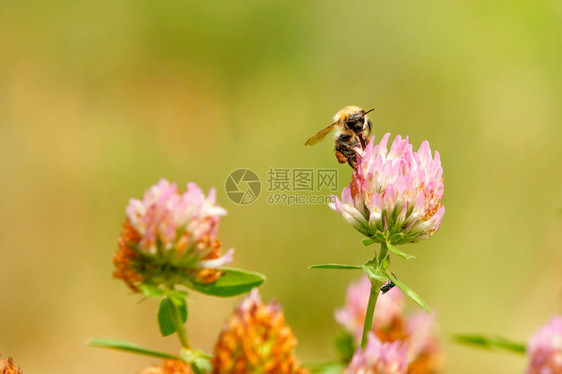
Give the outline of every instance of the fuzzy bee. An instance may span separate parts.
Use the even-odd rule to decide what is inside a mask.
[[[304,145],[314,145],[330,133],[333,128],[337,128],[335,135],[335,155],[339,163],[343,163],[348,162],[351,167],[355,168],[357,161],[357,148],[364,149],[372,128],[372,122],[367,118],[367,114],[375,109],[365,111],[357,106],[347,106],[336,113],[334,117],[334,122],[323,129],[306,141]]]

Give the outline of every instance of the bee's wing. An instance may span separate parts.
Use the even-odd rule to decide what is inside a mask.
[[[329,134],[333,127],[338,124],[338,121],[336,121],[326,127],[308,139],[305,143],[305,145],[313,145],[320,141],[321,140],[328,134]]]

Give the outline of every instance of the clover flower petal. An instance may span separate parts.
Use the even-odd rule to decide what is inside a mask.
[[[530,363],[526,373],[529,374],[553,374],[562,373],[562,316],[554,316],[529,339],[527,347],[527,351],[530,357]]]
[[[435,316],[422,312],[411,314],[407,313],[401,305],[405,303],[405,296],[396,286],[394,288],[384,294],[380,292],[374,314],[371,334],[372,332],[381,343],[402,342],[407,348],[407,365],[409,374],[428,374],[438,372],[443,365],[443,359],[439,342],[436,336],[436,323]],[[335,315],[336,321],[353,337],[355,345],[359,345],[361,340],[363,327],[366,316],[366,307],[368,303],[371,284],[367,276],[363,276],[359,281],[350,284],[346,296],[346,301],[343,308],[336,310]]]
[[[216,204],[216,192],[212,188],[207,196],[195,183],[188,183],[186,192],[181,193],[176,184],[163,179],[145,192],[142,199],[131,199],[126,209],[126,220],[118,243],[120,247],[114,257],[115,270],[114,277],[123,279],[131,289],[138,291],[141,283],[148,282],[157,285],[161,283],[176,284],[191,279],[207,282],[215,281],[221,274],[216,269],[233,260],[233,249],[229,250],[224,256],[220,256],[221,245],[217,237],[220,218],[226,214],[226,210]]]
[[[183,362],[169,359],[163,361],[162,365],[153,365],[143,370],[140,374],[193,374],[193,372],[188,364]]]
[[[8,358],[1,360],[0,361],[0,374],[21,374],[24,372],[17,366],[16,366],[12,358],[8,356]]]
[[[407,346],[402,342],[398,341],[390,343],[383,343],[377,338],[375,334],[371,332],[368,336],[367,344],[364,350],[360,348],[357,349],[344,373],[345,374],[407,374]]]
[[[212,361],[213,374],[235,374],[254,373],[277,374],[305,374],[308,372],[301,368],[292,352],[297,342],[292,330],[285,322],[283,313],[279,304],[275,303],[266,304],[261,301],[258,290],[254,289],[235,311],[225,325],[216,344]]]
[[[363,234],[378,242],[388,242],[392,244],[403,244],[428,238],[438,230],[446,208],[441,204],[444,188],[440,157],[438,152],[432,157],[428,141],[424,141],[415,153],[409,140],[396,136],[389,151],[387,147],[390,134],[385,134],[379,144],[375,144],[375,137],[372,137],[365,149],[360,152],[359,162],[353,172],[352,179],[349,186],[343,189],[341,199],[333,195],[329,206],[341,215],[343,219]]]

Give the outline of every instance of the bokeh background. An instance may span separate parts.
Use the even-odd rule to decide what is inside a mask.
[[[374,107],[374,134],[407,134],[416,148],[425,138],[441,155],[444,169],[446,213],[439,233],[428,241],[403,248],[418,257],[414,261],[394,260],[393,271],[437,310],[447,360],[446,373],[521,373],[527,359],[507,354],[476,350],[450,343],[450,335],[461,332],[499,334],[522,342],[554,313],[561,313],[562,158],[562,3],[556,0],[525,2],[497,1],[260,1],[214,2],[170,1],[76,1],[0,1],[0,256],[0,353],[13,356],[27,373],[135,373],[155,360],[119,352],[86,347],[83,342],[92,337],[120,338],[170,352],[178,351],[176,337],[160,338],[155,319],[156,303],[131,294],[121,282],[112,279],[112,259],[128,199],[139,196],[163,176],[182,185],[193,180],[206,189],[217,187],[219,203],[230,212],[221,222],[220,236],[237,249],[234,265],[268,275],[262,290],[265,299],[277,298],[299,338],[298,355],[303,361],[335,358],[332,341],[336,328],[332,311],[342,305],[347,284],[358,273],[307,270],[308,264],[351,261],[333,238],[357,257],[366,260],[370,252],[360,244],[361,237],[325,205],[268,205],[266,190],[253,205],[237,206],[226,197],[223,184],[231,170],[248,167],[260,175],[265,186],[268,168],[339,168],[339,190],[349,182],[350,167],[336,163],[330,141],[312,148],[302,146],[306,139],[331,121],[332,114],[349,103]],[[241,298],[219,299],[194,294],[187,328],[194,344],[209,351],[226,317]]]

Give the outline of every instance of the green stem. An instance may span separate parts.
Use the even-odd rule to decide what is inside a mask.
[[[388,249],[387,244],[383,242],[382,244],[381,242],[381,248],[378,259],[378,269],[381,269],[382,264],[384,260],[388,253]]]
[[[371,331],[374,313],[376,303],[380,290],[381,284],[383,283],[375,279],[371,279],[371,287],[367,309],[366,314],[361,342],[361,346],[364,350],[367,342],[367,334]]]
[[[186,333],[181,317],[180,313],[179,308],[174,302],[173,298],[169,298],[171,305],[172,303],[172,307],[170,310],[172,323],[173,323],[182,347],[188,350],[191,350],[191,346]]]
[[[204,374],[204,370],[203,372],[195,363],[192,363],[190,366],[192,370],[195,374]]]
[[[380,289],[383,283],[376,279],[370,279],[371,285],[368,304],[366,312],[366,316],[364,324],[361,342],[361,347],[364,349],[367,343],[367,336],[372,327],[374,312]],[[376,271],[385,270],[387,269],[382,269],[384,261],[386,257],[388,252],[388,248],[386,243],[381,243],[381,249],[378,258]]]

